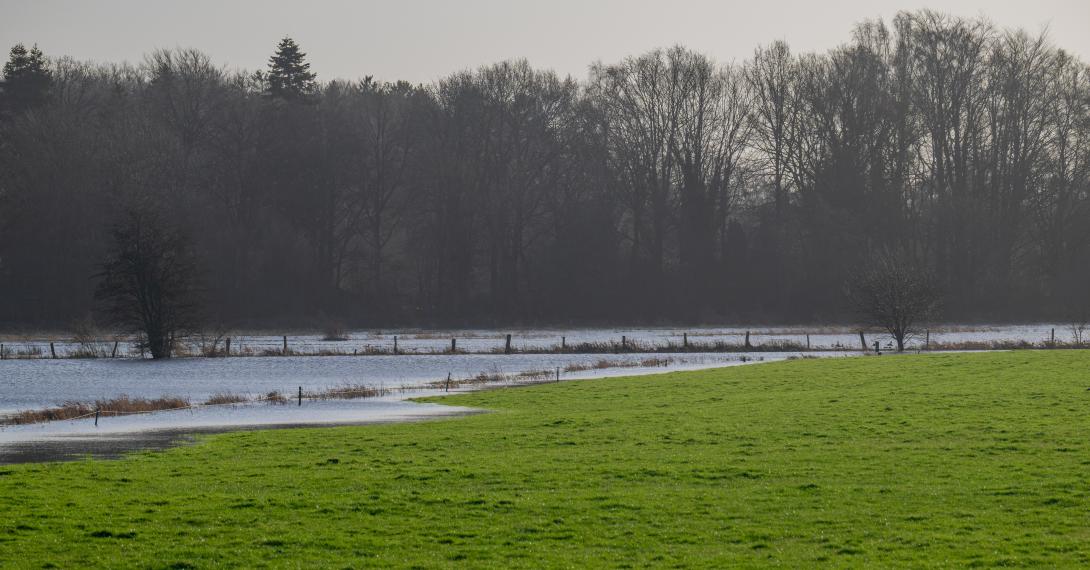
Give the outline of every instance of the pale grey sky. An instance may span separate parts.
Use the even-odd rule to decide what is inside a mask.
[[[680,43],[725,62],[749,57],[757,45],[784,38],[797,51],[823,51],[848,40],[853,23],[869,18],[890,18],[900,10],[929,7],[961,16],[985,16],[998,25],[1036,32],[1047,26],[1054,43],[1090,61],[1090,0],[755,0],[751,1],[705,0],[359,0],[0,0],[0,47],[5,51],[16,42],[37,43],[49,55],[70,55],[82,60],[135,62],[155,48],[195,47],[229,68],[263,68],[278,39],[289,34],[300,43],[321,79],[374,77],[384,80],[432,81],[449,73],[509,58],[526,57],[535,66],[583,78],[591,61],[610,62],[654,48]]]

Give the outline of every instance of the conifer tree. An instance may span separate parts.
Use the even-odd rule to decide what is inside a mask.
[[[306,54],[300,50],[298,44],[289,37],[285,37],[278,45],[276,53],[270,57],[267,74],[265,78],[267,82],[267,92],[272,96],[288,100],[301,100],[316,92],[315,73],[310,71],[310,64],[305,61]]]
[[[44,102],[52,83],[52,75],[45,57],[35,44],[29,51],[23,44],[16,44],[10,51],[10,58],[3,68],[3,85],[2,98],[3,110],[10,115],[14,115],[37,106]]]

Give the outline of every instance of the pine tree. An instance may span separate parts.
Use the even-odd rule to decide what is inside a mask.
[[[11,116],[35,107],[45,101],[52,83],[52,75],[45,57],[35,44],[28,52],[23,44],[17,44],[10,50],[10,58],[3,68],[3,85],[2,98],[3,110]]]
[[[267,92],[273,96],[288,100],[301,100],[316,92],[315,73],[310,72],[310,64],[304,61],[306,55],[290,37],[286,37],[278,44],[276,53],[269,60],[268,71],[265,77],[267,84]]]

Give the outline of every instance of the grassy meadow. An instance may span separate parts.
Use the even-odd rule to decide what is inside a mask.
[[[435,401],[489,409],[487,414],[413,424],[243,432],[212,436],[196,445],[119,460],[0,466],[0,568],[521,567],[809,567],[814,565],[900,567],[1087,566],[1090,558],[1090,351],[1022,351],[1018,352],[810,359],[696,372],[559,383],[454,395]]]

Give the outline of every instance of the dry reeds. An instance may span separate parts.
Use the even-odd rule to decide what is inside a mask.
[[[377,397],[386,395],[390,392],[387,388],[360,384],[345,384],[318,391],[303,392],[303,398],[313,400],[344,399],[356,399]]]
[[[124,395],[108,400],[98,400],[93,403],[79,402],[65,402],[61,406],[39,410],[30,410],[22,411],[3,420],[2,424],[13,425],[18,425],[51,421],[60,421],[89,416],[97,412],[104,415],[120,415],[142,413],[175,409],[181,409],[190,407],[189,400],[178,397],[165,397],[153,399],[139,398],[133,398]]]
[[[350,340],[347,329],[342,323],[334,322],[328,322],[324,328],[322,340],[325,341],[337,341],[337,342]]]
[[[250,401],[249,397],[239,394],[227,392],[215,393],[205,401],[204,405],[218,405],[231,404],[246,403]]]
[[[285,395],[278,391],[271,391],[263,397],[259,398],[259,400],[264,401],[271,404],[284,405],[288,403],[288,399]]]

